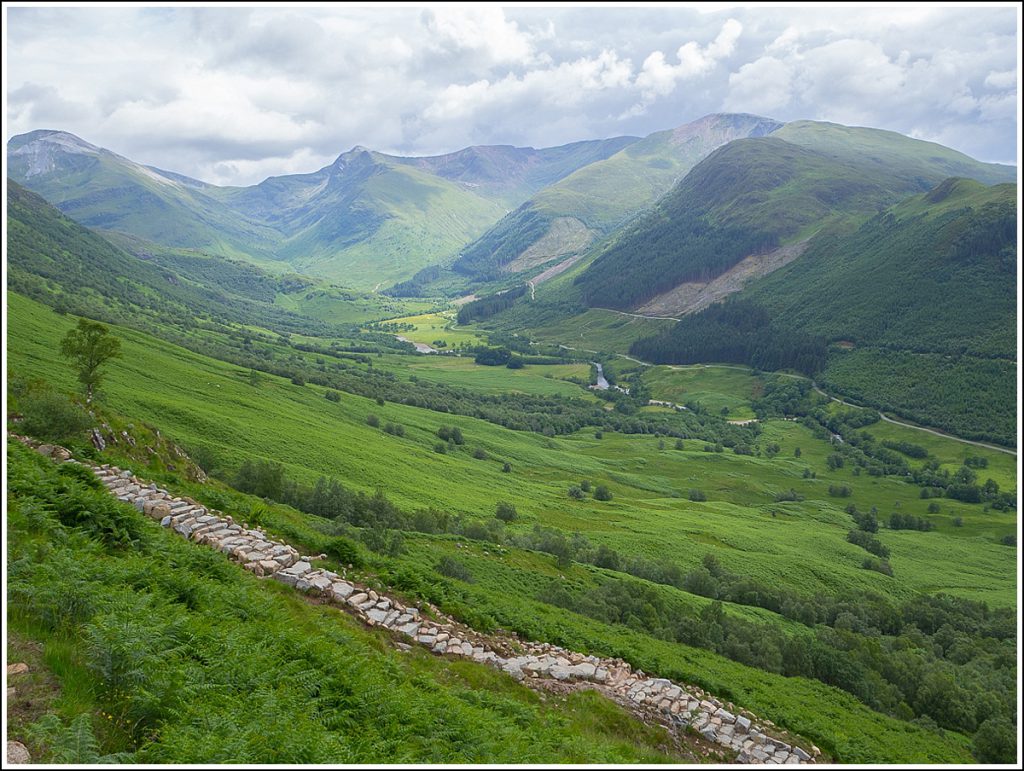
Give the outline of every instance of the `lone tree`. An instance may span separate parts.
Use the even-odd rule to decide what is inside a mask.
[[[101,367],[110,360],[121,356],[121,340],[109,334],[107,328],[102,324],[85,319],[79,319],[77,327],[69,331],[62,340],[61,351],[64,356],[70,359],[78,369],[78,378],[86,390],[86,400],[89,404],[98,388],[102,377]]]

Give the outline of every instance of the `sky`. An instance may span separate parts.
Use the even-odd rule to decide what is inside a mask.
[[[475,5],[202,7],[27,7],[5,4],[5,138],[38,128],[63,129],[134,160],[218,184],[249,185],[272,175],[314,171],[356,145],[402,155],[441,155],[476,143],[543,147],[621,135],[643,136],[716,112],[746,112],[782,120],[809,119],[883,128],[947,145],[982,160],[1017,163],[1020,11],[1014,5],[961,7],[887,4],[772,7],[717,4],[569,7]]]

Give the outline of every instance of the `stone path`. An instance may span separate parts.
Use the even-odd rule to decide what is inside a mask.
[[[272,539],[260,527],[250,528],[221,513],[134,476],[131,471],[107,465],[81,464],[92,469],[111,494],[189,540],[220,551],[258,576],[279,581],[349,612],[369,626],[383,627],[395,634],[404,649],[416,643],[438,654],[462,657],[500,669],[519,681],[544,678],[596,688],[648,721],[654,719],[678,730],[691,725],[706,741],[719,746],[741,763],[813,763],[821,753],[807,742],[809,750],[767,733],[782,734],[769,722],[719,700],[699,688],[633,671],[628,662],[569,651],[556,645],[479,634],[429,606],[429,617],[417,607],[405,604],[329,570],[312,566],[317,557],[304,556],[291,545]],[[23,437],[14,437],[35,447],[41,453],[59,461],[77,463],[64,448],[34,442]]]

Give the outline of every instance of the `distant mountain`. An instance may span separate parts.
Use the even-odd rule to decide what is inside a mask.
[[[701,160],[717,148],[735,139],[770,134],[784,125],[774,120],[746,114],[715,114],[671,130],[658,132],[632,144],[608,158],[585,166],[541,191],[467,247],[453,266],[457,272],[477,278],[496,278],[502,273],[531,270],[555,259],[581,254],[589,245],[625,222],[628,218],[650,205]]]
[[[314,173],[273,177],[253,187],[224,188],[137,163],[64,132],[42,130],[15,137],[8,144],[9,174],[88,227],[128,234],[164,247],[183,248],[248,259],[266,267],[302,271],[355,286],[369,287],[406,278],[427,264],[452,260],[460,249],[537,189],[592,161],[606,157],[635,141],[631,136],[544,149],[479,146],[436,158],[400,158],[357,148],[343,154],[332,164]]]

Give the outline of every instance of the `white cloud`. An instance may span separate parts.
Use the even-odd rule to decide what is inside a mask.
[[[299,172],[358,144],[404,154],[448,152],[477,142],[545,146],[594,137],[652,133],[722,109],[766,114],[781,120],[816,118],[914,132],[985,159],[1012,159],[1016,152],[1017,51],[1015,8],[830,7],[698,9],[682,7],[584,8],[511,7],[353,7],[341,5],[195,8],[23,7],[7,9],[7,136],[38,128],[61,128],[141,162],[212,180],[251,184],[264,174]]]

